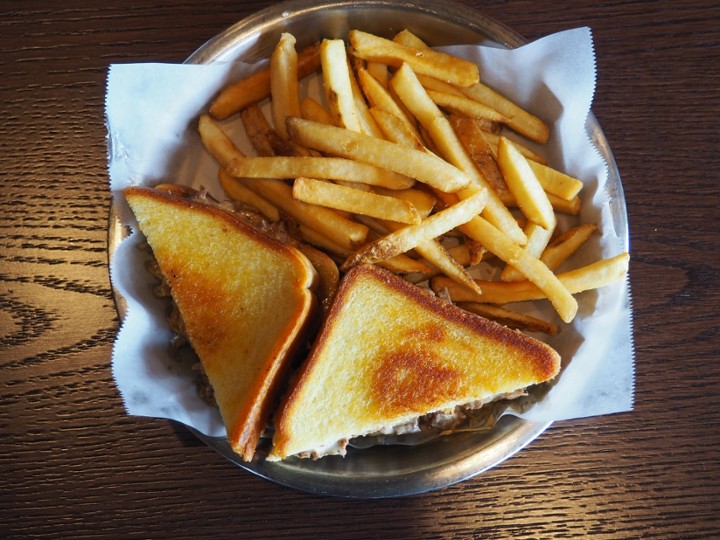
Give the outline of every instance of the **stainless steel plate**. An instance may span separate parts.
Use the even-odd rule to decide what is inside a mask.
[[[550,423],[537,424],[507,416],[502,418],[495,428],[487,432],[464,433],[438,439],[419,446],[382,446],[361,450],[350,450],[346,457],[327,457],[317,461],[292,459],[282,462],[266,462],[267,441],[263,441],[252,463],[245,463],[231,449],[225,439],[208,437],[192,429],[206,444],[237,465],[259,476],[286,486],[313,493],[338,496],[372,498],[408,495],[444,487],[474,476],[504,461],[526,446],[548,428]],[[204,63],[235,60],[253,62],[268,58],[282,32],[293,32],[300,47],[326,37],[344,37],[349,29],[356,28],[387,36],[407,28],[433,46],[470,43],[477,44],[489,41],[511,48],[524,44],[523,38],[501,24],[466,6],[435,0],[431,3],[376,0],[353,2],[321,2],[302,0],[281,3],[250,16],[210,40],[188,58],[187,63]],[[589,132],[609,165],[608,187],[615,195],[613,213],[617,233],[627,238],[627,220],[620,178],[607,142],[595,118],[591,116],[588,123]],[[111,255],[126,234],[113,208],[110,216],[109,247]],[[120,317],[125,315],[124,300],[115,293]]]

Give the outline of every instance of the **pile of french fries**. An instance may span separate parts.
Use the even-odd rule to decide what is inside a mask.
[[[340,273],[362,263],[378,264],[417,283],[427,281],[435,292],[467,309],[519,329],[556,334],[558,325],[504,307],[518,301],[548,299],[563,322],[571,322],[579,309],[574,294],[618,281],[627,273],[629,257],[626,253],[560,274],[555,271],[594,234],[595,224],[582,224],[560,231],[557,214],[576,216],[580,213],[582,182],[548,166],[544,159],[522,142],[526,139],[542,145],[549,139],[548,124],[480,82],[478,66],[464,59],[435,51],[407,30],[389,39],[353,29],[345,39],[328,39],[298,51],[293,34],[282,34],[266,68],[223,89],[199,120],[198,129],[205,148],[220,164],[219,181],[229,198],[256,209],[272,222],[283,221],[297,239],[318,249],[338,263]],[[228,135],[222,124],[238,113],[256,155],[245,155]],[[325,99],[301,96],[301,79],[319,72]],[[487,264],[503,266],[496,281],[474,279],[469,270]]]

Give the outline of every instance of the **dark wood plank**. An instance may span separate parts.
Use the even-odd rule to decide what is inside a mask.
[[[215,33],[272,2],[233,3],[192,0],[101,3],[73,0],[55,4],[35,0],[4,2],[0,7],[0,380],[0,529],[6,538],[231,537],[427,538],[596,537],[708,538],[720,536],[720,409],[715,396],[720,377],[718,327],[720,298],[719,187],[720,101],[720,5],[716,2],[613,1],[561,3],[546,1],[466,2],[531,39],[580,25],[593,28],[599,77],[593,109],[611,143],[623,180],[630,218],[637,373],[637,409],[631,413],[559,423],[517,456],[473,479],[436,492],[385,501],[332,499],[301,493],[269,483],[234,466],[204,446],[184,428],[162,420],[126,417],[112,379],[109,360],[118,323],[107,272],[107,225],[109,205],[103,108],[107,66],[114,62],[180,62]]]

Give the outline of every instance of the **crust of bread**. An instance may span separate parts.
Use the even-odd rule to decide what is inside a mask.
[[[459,308],[376,266],[362,265],[351,270],[341,282],[330,310],[310,353],[285,396],[274,419],[275,432],[269,460],[277,460],[346,438],[364,435],[390,424],[398,424],[428,413],[518,390],[553,378],[560,370],[560,357],[551,347],[531,337]]]
[[[186,199],[182,190],[161,191],[144,187],[130,187],[124,193],[152,249],[184,321],[190,342],[200,358],[214,392],[233,450],[247,461],[252,460],[258,440],[275,405],[278,392],[287,372],[289,362],[307,326],[316,302],[313,292],[318,278],[313,266],[300,251],[266,235],[230,212],[206,203]]]

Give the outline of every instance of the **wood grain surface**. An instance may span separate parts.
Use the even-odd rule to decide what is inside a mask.
[[[107,231],[110,202],[106,164],[106,136],[103,105],[108,65],[119,62],[180,62],[213,35],[270,3],[257,1],[151,0],[142,1],[0,1],[0,433],[0,536],[6,538],[574,538],[720,538],[720,341],[718,336],[720,293],[720,4],[716,2],[616,1],[504,1],[466,2],[530,39],[582,25],[593,29],[599,78],[593,109],[613,149],[623,181],[630,220],[636,356],[636,407],[631,413],[557,423],[526,450],[474,479],[424,495],[385,500],[347,500],[314,496],[278,486],[237,468],[202,444],[184,428],[162,420],[127,417],[110,370],[111,349],[119,324],[107,275]]]

